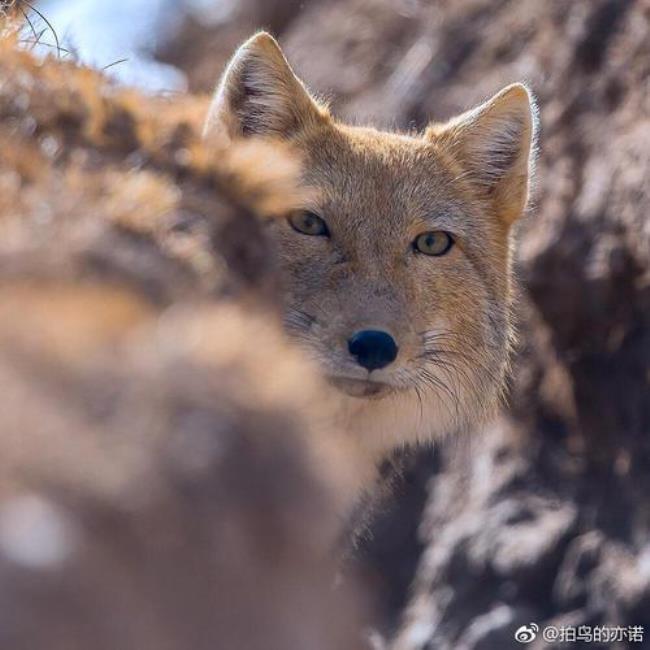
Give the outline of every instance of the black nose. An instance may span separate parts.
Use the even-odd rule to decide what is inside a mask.
[[[348,347],[350,354],[354,356],[359,364],[370,371],[382,368],[388,365],[394,361],[398,352],[398,348],[393,338],[387,332],[372,330],[364,330],[356,333],[348,340]]]

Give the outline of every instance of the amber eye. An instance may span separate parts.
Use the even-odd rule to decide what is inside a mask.
[[[413,241],[413,246],[416,251],[431,256],[441,256],[447,253],[453,245],[454,241],[450,234],[444,231],[430,231],[420,235]]]
[[[292,214],[289,218],[289,223],[294,230],[303,234],[313,236],[329,236],[329,231],[325,222],[322,218],[312,212],[306,211],[300,211]]]

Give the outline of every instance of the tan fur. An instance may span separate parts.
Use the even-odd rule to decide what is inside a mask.
[[[272,36],[260,32],[240,48],[220,82],[206,125],[206,135],[233,140],[242,137],[282,138],[303,160],[302,184],[319,198],[303,206],[325,219],[332,237],[313,237],[296,232],[282,219],[271,226],[284,275],[285,318],[288,331],[319,361],[326,377],[376,382],[383,386],[375,398],[355,397],[332,388],[337,397],[336,417],[354,438],[370,468],[396,445],[432,440],[464,429],[492,412],[502,392],[507,371],[512,329],[511,225],[522,214],[528,199],[535,112],[529,92],[522,84],[510,85],[484,104],[444,124],[433,124],[422,134],[389,133],[337,123],[310,95],[293,73]],[[345,341],[359,328],[389,331],[400,347],[398,357],[390,366],[369,373],[351,358]],[[419,234],[436,229],[451,232],[457,244],[443,257],[431,257],[413,252],[412,243]]]

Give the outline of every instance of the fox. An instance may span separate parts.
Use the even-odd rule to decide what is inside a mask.
[[[491,417],[503,399],[515,337],[513,307],[516,291],[513,264],[516,223],[528,209],[538,128],[534,96],[524,83],[511,84],[483,103],[447,121],[433,121],[419,132],[382,131],[374,127],[344,124],[299,80],[276,40],[266,32],[258,32],[236,51],[218,82],[205,121],[203,138],[227,145],[251,138],[281,143],[301,161],[298,183],[306,192],[303,206],[268,224],[269,236],[280,270],[285,332],[315,361],[326,382],[333,420],[346,432],[359,455],[359,485],[366,485],[376,478],[379,465],[396,448],[425,444],[466,431]]]

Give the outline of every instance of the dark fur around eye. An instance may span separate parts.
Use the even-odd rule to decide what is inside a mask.
[[[304,210],[295,212],[289,216],[288,221],[291,227],[296,231],[302,234],[310,236],[329,236],[329,232],[326,222],[319,216],[312,212]]]

